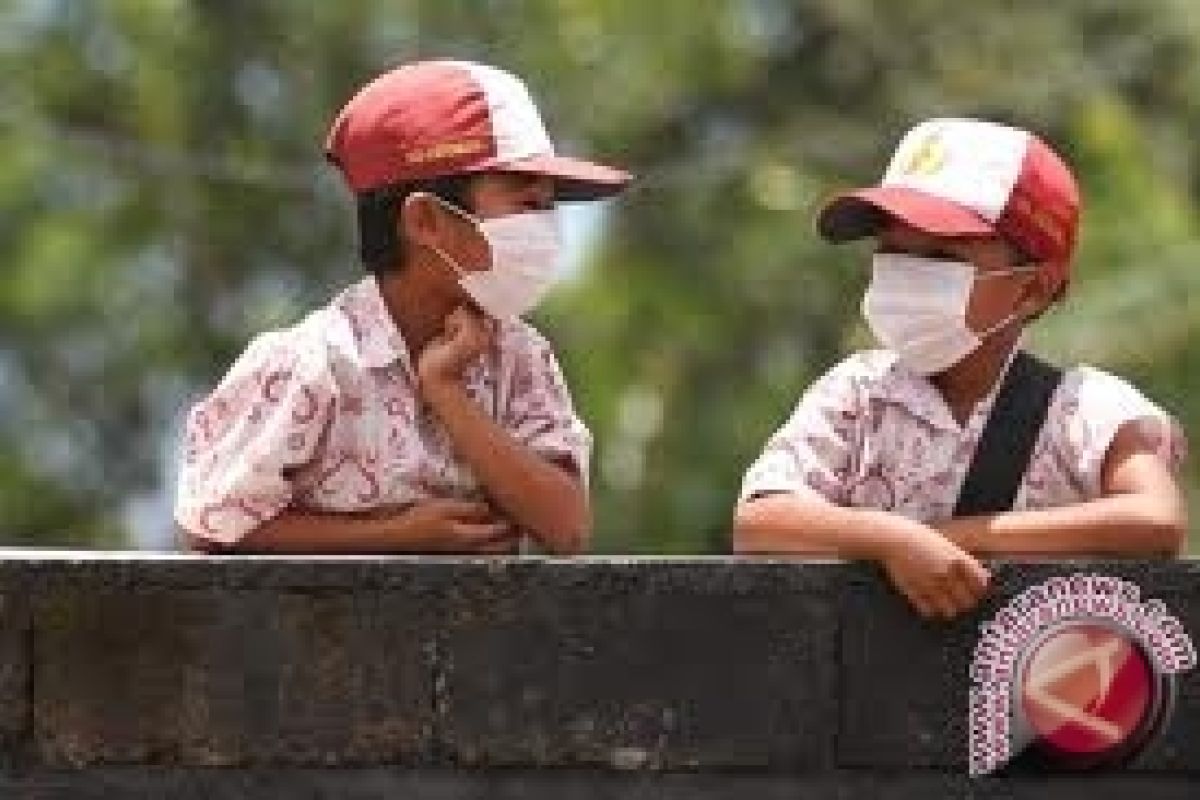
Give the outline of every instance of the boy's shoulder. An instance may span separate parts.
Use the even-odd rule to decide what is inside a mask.
[[[857,392],[870,394],[887,393],[889,388],[903,377],[903,371],[897,368],[897,358],[895,353],[884,349],[874,349],[854,352],[830,367],[816,384],[837,385],[852,389]]]
[[[929,394],[925,389],[926,379],[920,378],[898,364],[896,353],[883,349],[858,351],[846,357],[829,369],[819,381],[846,386],[866,395],[886,399],[903,399],[914,393],[918,395]],[[1062,384],[1057,396],[1059,403],[1083,409],[1097,405],[1149,408],[1156,406],[1135,385],[1120,376],[1086,364],[1079,364],[1064,368]]]
[[[1075,384],[1096,387],[1121,388],[1137,392],[1136,387],[1129,381],[1115,374],[1091,365],[1081,363],[1064,368],[1064,380]]]
[[[884,349],[870,349],[855,352],[847,356],[834,366],[831,371],[838,370],[865,380],[877,381],[892,377],[895,372],[898,358],[894,352]]]
[[[795,413],[799,414],[818,409],[848,413],[853,409],[863,409],[877,401],[907,397],[903,383],[903,370],[897,369],[895,353],[884,350],[866,350],[852,353],[831,366],[805,389],[798,400]]]
[[[1052,429],[1087,455],[1089,462],[1095,465],[1103,458],[1118,431],[1133,423],[1174,471],[1178,471],[1186,459],[1188,447],[1186,434],[1176,418],[1166,409],[1148,397],[1132,383],[1116,375],[1088,365],[1078,365],[1066,371],[1050,411],[1049,420]]]
[[[1119,409],[1129,412],[1139,411],[1149,414],[1166,416],[1166,412],[1161,409],[1136,386],[1131,382],[1117,375],[1086,364],[1079,364],[1065,369],[1057,400],[1059,405],[1064,405],[1072,412],[1077,411],[1085,414],[1100,407]]]
[[[252,338],[206,397],[209,401],[220,398],[223,403],[255,391],[283,395],[289,386],[305,386],[311,389],[332,388],[328,354],[321,311],[317,310],[292,325],[261,332]]]
[[[310,312],[301,319],[291,325],[260,332],[253,337],[243,352],[240,361],[253,363],[274,365],[281,369],[296,369],[308,373],[321,370],[327,367],[329,356],[329,320],[326,308],[320,308]]]

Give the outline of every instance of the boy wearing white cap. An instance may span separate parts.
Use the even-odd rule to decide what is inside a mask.
[[[558,200],[589,200],[618,193],[630,179],[623,171],[556,155],[527,89],[519,79],[494,67],[459,61],[427,61],[396,68],[363,87],[342,110],[329,133],[325,151],[357,198],[362,258],[371,274],[290,329],[266,333],[252,343],[212,393],[195,405],[188,418],[175,514],[191,545],[205,549],[278,552],[512,552],[526,536],[544,551],[569,554],[585,549],[590,526],[587,486],[590,435],[573,410],[569,392],[548,343],[519,318],[534,307],[552,281],[560,241],[553,208]]]
[[[736,551],[833,556],[876,561],[922,615],[948,618],[972,608],[985,592],[990,575],[976,556],[1020,554],[1095,555],[1164,555],[1177,553],[1186,534],[1186,508],[1174,476],[1186,448],[1181,431],[1172,419],[1123,380],[1086,366],[1058,371],[1021,350],[1022,329],[1062,295],[1068,283],[1078,227],[1079,195],[1069,167],[1042,140],[1022,130],[977,120],[943,119],[918,124],[901,142],[879,186],[837,196],[819,213],[818,230],[832,243],[872,236],[878,241],[862,312],[883,349],[851,355],[812,385],[745,475],[735,520]]]

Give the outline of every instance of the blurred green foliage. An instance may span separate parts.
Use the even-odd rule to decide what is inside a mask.
[[[834,187],[876,180],[896,139],[913,122],[936,114],[977,115],[1034,128],[1055,143],[1078,168],[1086,199],[1084,239],[1072,295],[1037,331],[1044,352],[1119,371],[1197,430],[1200,299],[1200,7],[1189,0],[975,0],[743,0],[727,2],[684,0],[309,0],[5,0],[0,11],[0,541],[55,544],[163,543],[168,534],[174,438],[186,403],[214,382],[255,332],[289,323],[357,275],[349,199],[319,154],[327,122],[357,85],[392,64],[428,56],[468,57],[512,69],[528,79],[564,149],[600,154],[641,174],[637,188],[603,209],[600,232],[583,268],[555,294],[538,321],[557,345],[584,417],[594,430],[598,549],[613,552],[707,552],[727,548],[727,521],[742,471],[806,385],[848,349],[866,343],[856,306],[864,280],[864,250],[823,246],[812,233],[813,208]],[[1194,459],[1187,477],[1194,492],[1200,478]]]

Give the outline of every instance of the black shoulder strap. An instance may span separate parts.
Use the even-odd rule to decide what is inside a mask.
[[[960,492],[954,512],[955,517],[1004,512],[1011,510],[1048,411],[1053,396],[1063,376],[1062,370],[1022,351],[1016,354],[999,391]]]

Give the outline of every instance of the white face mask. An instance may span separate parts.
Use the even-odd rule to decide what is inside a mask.
[[[966,323],[967,308],[975,279],[1037,271],[1035,267],[1019,267],[997,272],[978,274],[970,263],[891,253],[877,253],[873,259],[872,279],[863,300],[862,310],[872,332],[881,344],[896,353],[899,361],[914,372],[926,376],[939,373],[952,366],[977,349],[986,338],[1018,319],[1018,314],[1014,312],[982,333],[974,332]]]
[[[543,298],[554,280],[556,266],[561,250],[561,237],[557,216],[554,210],[531,211],[486,219],[480,219],[439,199],[443,205],[474,224],[487,243],[491,257],[490,268],[482,271],[466,271],[440,248],[432,248],[453,268],[464,291],[487,313],[494,318],[504,320],[516,319],[531,311]]]

